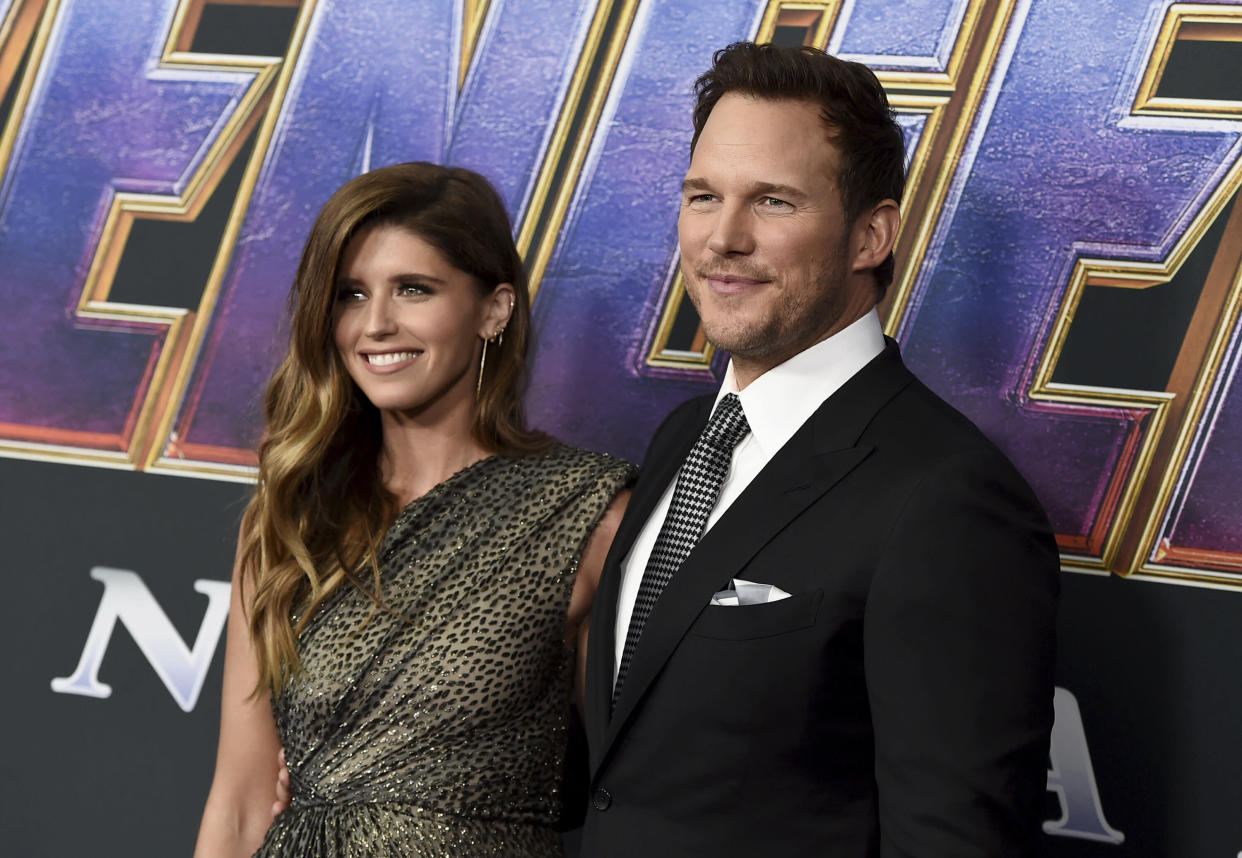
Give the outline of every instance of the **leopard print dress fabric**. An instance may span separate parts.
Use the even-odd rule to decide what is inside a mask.
[[[322,606],[298,641],[302,668],[274,702],[278,730],[287,754],[292,796],[290,807],[275,819],[257,855],[308,858],[416,856],[560,856],[561,846],[556,830],[573,660],[564,640],[567,608],[581,551],[612,497],[635,477],[632,466],[613,458],[561,446],[546,454],[516,458],[489,457],[459,472],[405,508],[380,543],[383,610],[355,587],[343,587]]]

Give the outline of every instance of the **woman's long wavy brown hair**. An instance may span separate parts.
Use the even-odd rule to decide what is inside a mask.
[[[439,250],[452,265],[473,276],[483,296],[502,283],[512,283],[516,300],[500,348],[490,345],[472,432],[483,448],[509,456],[544,450],[550,439],[526,428],[523,401],[526,356],[531,331],[529,287],[502,201],[485,178],[467,169],[417,162],[384,167],[358,177],[341,187],[323,207],[308,238],[290,295],[290,347],[270,380],[265,398],[266,435],[260,447],[258,487],[244,515],[239,558],[241,574],[251,593],[249,627],[259,666],[258,694],[266,687],[279,694],[289,676],[300,668],[295,639],[324,600],[345,582],[359,586],[379,600],[378,541],[396,512],[396,500],[384,486],[380,474],[381,436],[379,414],[349,377],[333,341],[334,313],[340,262],[351,240],[374,225],[395,225],[409,230]],[[356,573],[368,566],[373,580],[368,590]]]

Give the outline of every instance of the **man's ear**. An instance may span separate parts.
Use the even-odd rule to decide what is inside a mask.
[[[855,222],[854,233],[854,251],[852,271],[857,272],[876,268],[886,260],[894,247],[901,222],[901,214],[897,203],[891,199],[885,199],[875,205]]]
[[[485,339],[491,339],[498,333],[502,332],[510,320],[516,300],[516,294],[513,285],[507,282],[497,285],[491,294],[486,300],[486,308],[482,328],[479,335]]]

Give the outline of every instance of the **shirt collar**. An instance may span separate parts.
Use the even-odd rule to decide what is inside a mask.
[[[737,390],[732,359],[728,364],[716,402],[729,393],[736,393],[741,401],[754,441],[767,456],[774,455],[827,399],[885,348],[885,339],[875,308],[837,333],[801,352],[762,374],[741,391]]]

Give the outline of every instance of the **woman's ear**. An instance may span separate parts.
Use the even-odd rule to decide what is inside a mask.
[[[486,305],[484,319],[480,334],[485,339],[492,339],[504,330],[510,320],[515,305],[516,295],[514,287],[509,283],[502,283],[497,285],[491,294],[486,300]]]

